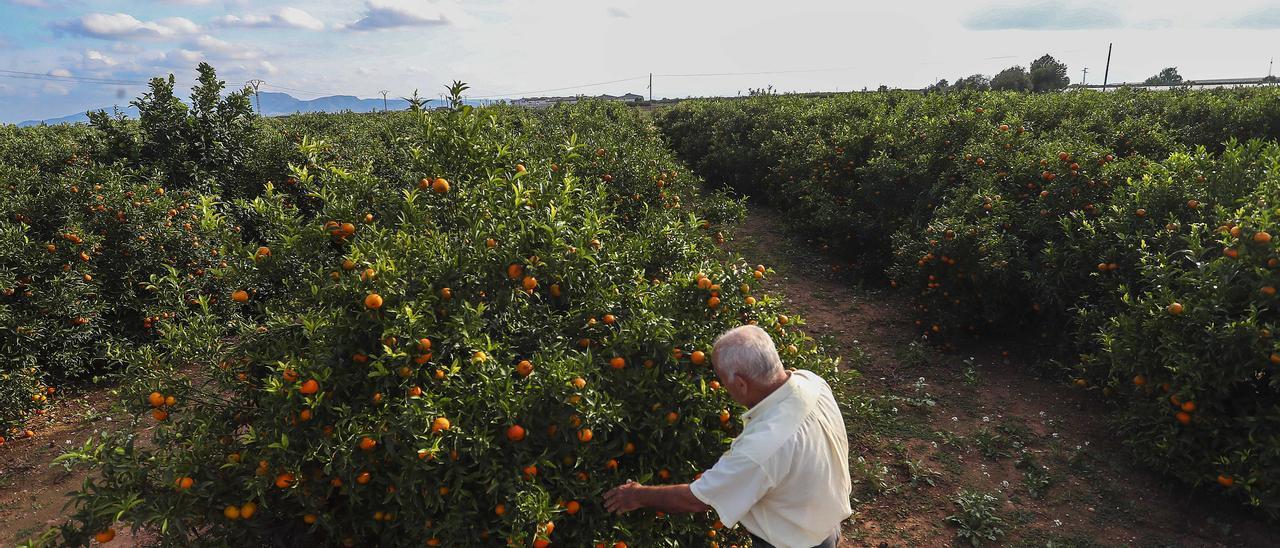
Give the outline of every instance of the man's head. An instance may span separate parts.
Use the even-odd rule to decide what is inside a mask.
[[[725,332],[715,341],[712,353],[712,362],[718,378],[734,400],[747,407],[752,407],[784,382],[787,376],[772,339],[764,330],[754,325],[744,325]]]

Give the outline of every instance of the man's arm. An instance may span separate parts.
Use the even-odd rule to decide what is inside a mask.
[[[607,492],[604,497],[606,509],[611,512],[622,513],[641,508],[648,508],[667,513],[687,513],[706,512],[712,508],[694,496],[688,484],[653,486],[644,486],[632,480]]]

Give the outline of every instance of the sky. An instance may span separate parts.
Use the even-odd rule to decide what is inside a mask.
[[[651,72],[654,97],[731,96],[770,86],[779,91],[836,91],[887,86],[914,88],[975,73],[990,74],[1049,54],[1066,63],[1073,83],[1088,68],[1087,83],[1101,83],[1109,43],[1115,43],[1109,81],[1139,81],[1173,65],[1188,79],[1265,76],[1270,58],[1280,57],[1280,3],[1275,0],[1037,0],[1018,2],[999,0],[787,0],[306,0],[0,0],[0,123],[54,117],[127,102],[143,93],[150,77],[174,74],[185,96],[199,61],[209,61],[229,85],[238,88],[251,79],[263,80],[260,90],[285,92],[304,100],[333,94],[402,97],[414,93],[436,98],[453,79],[469,82],[473,99],[549,95],[647,93]]]

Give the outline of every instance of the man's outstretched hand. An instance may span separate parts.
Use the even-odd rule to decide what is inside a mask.
[[[607,492],[604,496],[605,507],[609,512],[620,513],[624,513],[641,508],[642,485],[629,479],[627,482]]]

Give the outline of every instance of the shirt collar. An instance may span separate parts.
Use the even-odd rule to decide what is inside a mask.
[[[784,400],[791,396],[796,390],[797,377],[793,371],[787,381],[776,389],[766,397],[744,413],[742,417],[744,424],[757,417],[780,404]]]

